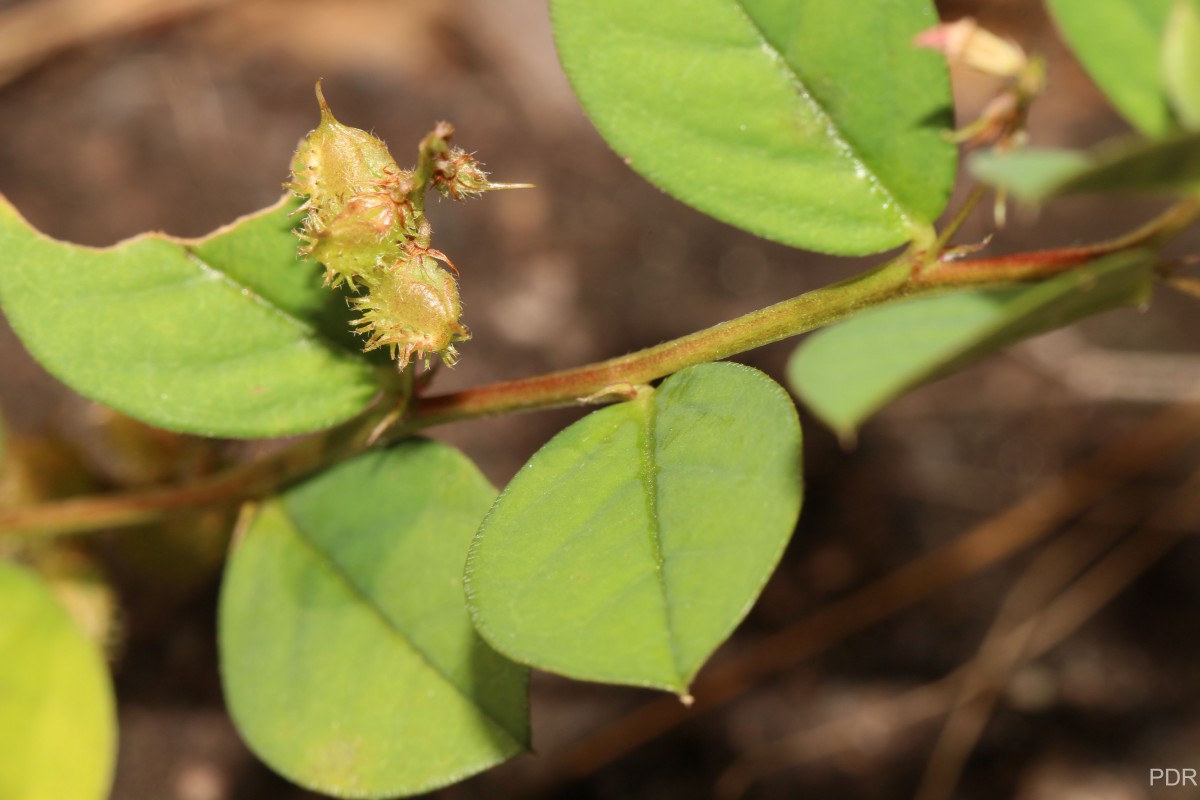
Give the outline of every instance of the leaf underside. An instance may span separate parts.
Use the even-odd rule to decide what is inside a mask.
[[[1133,252],[1114,255],[1041,284],[1024,287],[958,293],[891,304],[860,315],[810,336],[794,353],[788,367],[789,382],[806,406],[847,440],[866,419],[909,390],[965,366],[1009,344],[1112,308],[1143,303],[1149,298],[1155,257],[1152,253]]]
[[[970,163],[971,172],[983,180],[1006,189],[1019,198],[1030,201],[1075,194],[1115,192],[1138,192],[1163,195],[1200,195],[1200,132],[1187,132],[1149,141],[1137,140],[1118,141],[1102,147],[1091,157],[1076,151],[1031,148],[1002,153],[983,151],[973,154]]]

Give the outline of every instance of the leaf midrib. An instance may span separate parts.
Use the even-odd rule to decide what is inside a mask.
[[[304,528],[289,510],[281,508],[297,538],[345,587],[355,597],[367,608],[426,665],[459,695],[480,712],[483,717],[500,731],[520,750],[527,749],[523,742],[523,737],[517,735],[452,679],[433,658],[414,642],[337,561],[328,554]]]
[[[848,138],[831,115],[819,101],[785,55],[769,41],[765,31],[746,6],[744,0],[732,0],[733,4],[741,13],[764,49],[773,55],[774,59],[789,79],[799,97],[808,107],[824,129],[837,150],[847,157],[856,167],[860,168],[870,189],[882,195],[885,207],[895,210],[901,221],[910,231],[915,231],[918,226],[905,204],[901,202]]]
[[[214,265],[200,255],[195,247],[188,245],[181,245],[185,257],[197,265],[202,275],[211,275],[256,305],[279,317],[303,333],[306,338],[317,341],[336,352],[345,353],[349,352],[361,357],[361,351],[354,351],[343,343],[325,335],[317,325],[286,310],[255,289],[235,279],[226,271]]]
[[[666,577],[662,543],[662,522],[658,512],[659,500],[656,419],[656,390],[651,390],[636,400],[640,404],[641,418],[639,445],[641,459],[639,475],[646,501],[649,532],[648,537],[653,568],[662,601],[667,640],[676,685],[681,689],[686,689],[685,672],[682,665],[676,639],[671,600]]]

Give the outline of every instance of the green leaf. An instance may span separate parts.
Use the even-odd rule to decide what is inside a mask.
[[[1164,89],[1177,118],[1187,128],[1194,130],[1200,128],[1200,0],[1175,0],[1166,27],[1162,57],[1163,81]]]
[[[866,255],[927,235],[931,223],[945,207],[954,181],[956,150],[941,134],[953,126],[951,97],[944,63],[936,54],[913,47],[913,36],[938,22],[930,0],[893,0],[885,4],[826,0],[552,0],[553,19],[560,57],[584,108],[610,145],[647,179],[701,211],[765,237],[791,245],[833,253]]]
[[[528,748],[527,670],[494,653],[473,630],[464,604],[461,573],[469,542],[496,493],[475,467],[457,451],[438,443],[414,439],[389,450],[368,453],[305,482],[264,505],[235,542],[223,584],[219,614],[220,660],[226,699],[235,723],[253,751],[274,769],[300,785],[340,797],[391,797],[428,791],[478,772]]]
[[[32,228],[0,197],[0,304],[26,347],[45,368],[76,391],[141,420],[167,429],[208,435],[255,437],[293,434],[327,428],[360,412],[379,389],[373,371],[346,330],[349,317],[343,299],[321,287],[317,267],[297,260],[297,241],[291,233],[295,204],[285,201],[197,240],[181,240],[158,234],[143,235],[103,250],[46,239]]]
[[[866,312],[812,335],[795,351],[788,368],[788,380],[801,400],[844,439],[850,439],[864,420],[907,391],[968,364],[1011,343],[1114,307],[1145,303],[1149,297],[1155,256],[1149,253],[1133,252],[1110,256],[1095,263],[1033,286],[961,293],[895,303]]]
[[[970,173],[980,180],[1005,189],[1020,199],[1037,200],[1052,195],[1058,187],[1086,170],[1092,163],[1086,154],[1073,150],[1046,148],[1024,148],[1016,151],[1002,152],[990,149],[978,151],[970,155],[969,162]]]
[[[994,151],[981,151],[972,155],[969,164],[971,172],[980,179],[1008,190],[1021,199],[1034,201],[1063,195],[1109,192],[1141,192],[1165,194],[1195,194],[1200,186],[1200,132],[1191,132],[1151,141],[1123,141],[1102,148],[1091,158],[1079,152],[1047,149],[1023,149],[1001,154]]]
[[[1049,0],[1049,9],[1065,38],[1087,71],[1120,112],[1145,135],[1155,137],[1168,132],[1175,126],[1160,77],[1161,48],[1171,0]]]
[[[783,389],[760,372],[737,364],[717,363],[687,368],[630,401],[596,411],[558,434],[518,473],[491,510],[472,545],[467,568],[468,601],[476,627],[494,647],[516,660],[571,677],[684,691],[704,661],[744,617],[773,570],[795,525],[801,500],[800,431],[794,407]]]
[[[108,671],[101,654],[79,629],[45,584],[27,570],[0,560],[0,755],[0,796],[8,800],[100,800],[108,796],[115,761],[117,733],[113,693]]]
[[[1172,194],[1194,194],[1200,185],[1200,132],[1191,132],[1158,140],[1102,149],[1093,163],[1088,169],[1068,179],[1055,188],[1055,193],[1060,195],[1116,191],[1126,192],[1133,191]]]

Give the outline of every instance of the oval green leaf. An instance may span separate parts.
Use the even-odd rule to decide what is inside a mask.
[[[844,439],[851,439],[864,420],[909,390],[966,365],[1008,344],[1114,307],[1145,303],[1152,287],[1154,254],[1134,252],[1115,255],[1040,284],[1008,289],[968,292],[889,304],[812,335],[794,353],[788,367],[789,382],[803,402]]]
[[[116,755],[115,703],[110,678],[103,658],[40,579],[22,568],[0,561],[0,780],[0,796],[8,800],[101,800],[109,795]]]
[[[1080,151],[1054,148],[1024,148],[1012,151],[980,150],[970,155],[968,163],[971,174],[983,182],[1003,189],[1020,199],[1030,201],[1040,200],[1054,194],[1057,189],[1071,179],[1087,170],[1093,162],[1086,154]]]
[[[1162,57],[1163,81],[1164,89],[1177,119],[1187,128],[1193,130],[1200,129],[1200,0],[1175,0],[1167,22]]]
[[[941,134],[953,126],[952,103],[945,65],[937,55],[913,47],[913,36],[938,22],[929,0],[894,0],[885,4],[826,0],[553,0],[552,12],[559,53],[567,73],[587,113],[610,145],[647,179],[697,209],[759,235],[795,246],[838,254],[865,254],[884,250],[923,236],[947,203],[954,179],[956,150]]]
[[[317,476],[263,505],[235,542],[222,587],[219,614],[220,661],[226,699],[235,724],[253,751],[274,769],[300,785],[338,797],[373,798],[415,794],[457,781],[529,748],[527,689],[528,671],[492,651],[473,630],[464,603],[461,573],[470,540],[496,493],[471,462],[447,445],[418,440],[360,457]]]
[[[1135,127],[1148,136],[1160,136],[1171,130],[1174,124],[1169,103],[1162,84],[1160,69],[1164,30],[1172,0],[1047,0],[1048,7],[1064,37],[1088,73],[1117,109]]]
[[[794,407],[783,388],[758,371],[737,364],[719,363],[687,368],[630,401],[596,411],[560,433],[535,454],[499,497],[474,540],[467,566],[468,601],[476,627],[493,646],[515,660],[575,678],[661,688],[683,693],[704,661],[747,612],[776,565],[794,527],[801,503],[800,430]]]
[[[1189,132],[1149,141],[1140,140],[1116,142],[1101,148],[1091,157],[1076,151],[1031,148],[1002,153],[991,150],[974,153],[969,161],[971,172],[983,181],[1006,189],[1019,198],[1031,201],[1074,194],[1114,192],[1138,192],[1172,195],[1195,195],[1200,187],[1200,132]]]
[[[316,266],[297,260],[297,241],[292,234],[294,203],[284,201],[196,241],[153,234],[140,236],[109,248],[90,248],[51,240],[35,231],[4,198],[0,198],[0,305],[30,352],[49,372],[80,393],[138,419],[171,430],[217,436],[256,437],[288,435],[327,428],[360,412],[379,389],[373,371],[347,330],[349,315],[342,298],[321,288]]]

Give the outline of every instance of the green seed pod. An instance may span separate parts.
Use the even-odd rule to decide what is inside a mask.
[[[457,359],[455,344],[469,339],[469,331],[460,323],[461,305],[455,279],[428,254],[405,255],[386,271],[386,280],[367,280],[368,293],[350,301],[362,314],[354,324],[360,332],[368,336],[366,351],[387,345],[394,359],[405,365],[413,357],[424,359],[427,366],[430,353],[439,353],[446,365],[453,366]]]
[[[356,287],[356,278],[371,270],[381,268],[392,261],[398,248],[407,240],[407,234],[399,218],[401,213],[393,199],[385,192],[351,195],[337,216],[327,222],[311,213],[305,224],[303,253],[326,266],[325,284],[336,287],[345,282],[352,288]],[[316,217],[316,224],[310,227],[309,222]]]
[[[336,120],[326,102],[318,81],[316,92],[321,111],[321,123],[302,141],[292,161],[293,182],[287,186],[297,194],[309,197],[309,205],[322,208],[322,213],[331,217],[337,215],[346,198],[363,191],[373,191],[383,182],[394,181],[401,172],[383,141],[365,131],[344,125]]]

